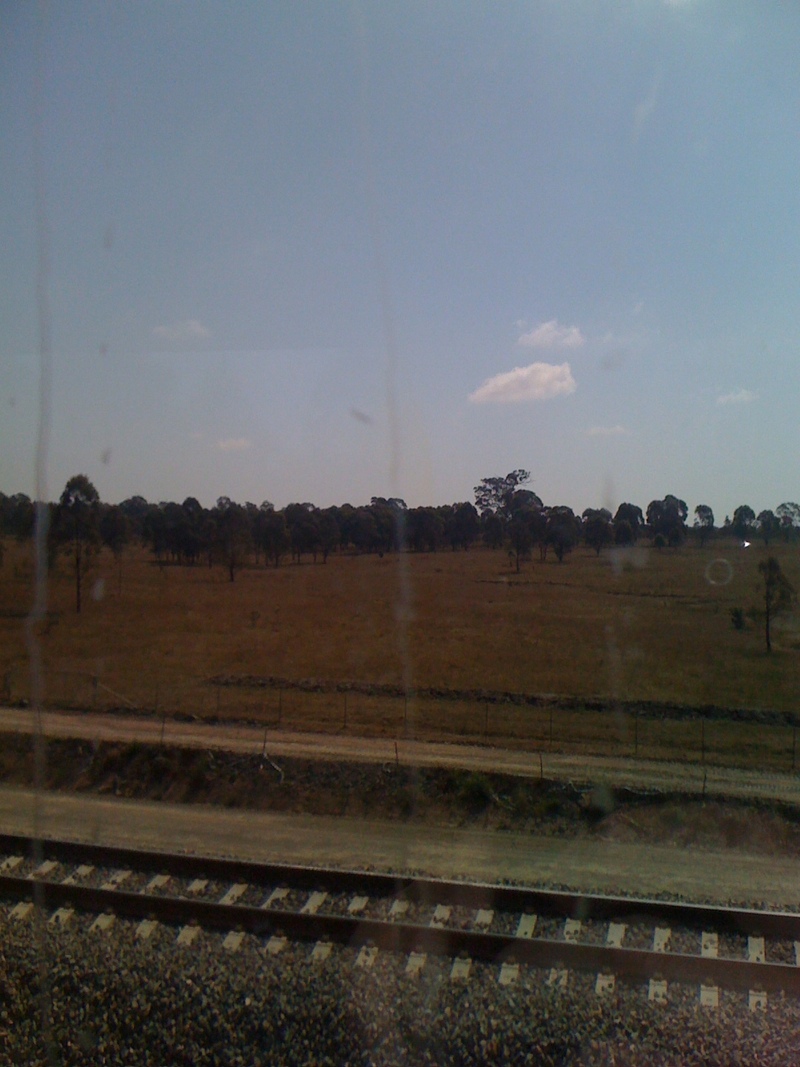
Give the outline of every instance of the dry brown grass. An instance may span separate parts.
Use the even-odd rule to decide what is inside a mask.
[[[762,634],[754,625],[739,633],[731,626],[730,609],[758,605],[762,593],[757,566],[766,551],[758,545],[746,550],[727,542],[701,550],[695,545],[659,552],[646,547],[622,554],[575,551],[565,564],[531,562],[516,576],[503,553],[482,550],[427,555],[331,557],[327,563],[244,569],[231,584],[222,568],[157,567],[143,551],[131,551],[122,564],[121,587],[113,557],[103,553],[89,579],[83,613],[74,614],[74,582],[66,559],[60,559],[49,583],[49,620],[40,627],[48,696],[55,701],[92,706],[124,705],[276,720],[279,696],[275,691],[219,692],[205,683],[211,676],[246,674],[425,687],[484,689],[787,710],[796,710],[800,662],[800,625],[790,616],[776,627],[773,656],[766,656]],[[27,696],[28,672],[23,619],[32,599],[30,548],[9,543],[0,575],[0,671],[9,673],[12,697]],[[347,728],[397,732],[403,724],[402,702],[359,695],[349,697]],[[343,694],[282,693],[282,715],[299,723],[313,703],[312,721],[336,728],[344,721]],[[492,711],[492,732],[505,737],[546,738],[545,711],[527,709]],[[484,709],[449,702],[437,711],[444,735],[482,735]],[[790,579],[800,588],[800,563],[796,546],[773,547]],[[408,712],[414,726],[434,713],[416,701]],[[711,563],[721,557],[730,563],[728,584],[712,584],[729,570]],[[631,726],[611,723],[620,741]]]

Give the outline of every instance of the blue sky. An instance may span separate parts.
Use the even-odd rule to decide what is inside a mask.
[[[469,499],[479,478],[524,466],[543,501],[582,508],[674,495],[713,507],[719,522],[741,502],[760,510],[797,498],[800,232],[800,6],[690,0],[477,3],[76,3],[65,5],[6,4],[0,14],[0,263],[0,490],[34,494],[41,331],[36,293],[45,293],[53,365],[46,493],[55,499],[71,474],[88,473],[104,500],[185,498],[359,504],[376,495],[402,495],[411,505]],[[37,224],[37,180],[45,224]]]

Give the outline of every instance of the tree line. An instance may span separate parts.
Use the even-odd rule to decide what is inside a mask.
[[[401,498],[372,497],[369,505],[355,507],[349,504],[321,509],[310,503],[292,503],[278,510],[269,502],[240,504],[221,496],[213,508],[204,508],[194,496],[179,502],[152,503],[136,495],[116,505],[103,503],[90,479],[82,473],[69,478],[58,502],[46,505],[50,558],[60,551],[69,553],[75,573],[77,611],[81,607],[83,577],[93,554],[105,545],[118,559],[131,541],[146,545],[160,564],[224,566],[231,581],[248,562],[278,567],[288,559],[298,563],[305,557],[325,563],[332,552],[365,553],[465,551],[478,544],[497,550],[506,549],[517,568],[535,551],[543,561],[550,551],[560,563],[582,542],[598,554],[609,545],[626,546],[648,537],[656,548],[676,547],[692,536],[703,546],[714,536],[729,535],[745,541],[759,537],[768,545],[774,539],[796,540],[800,535],[800,505],[790,502],[756,514],[747,504],[739,507],[717,528],[711,507],[698,504],[690,527],[687,503],[673,495],[651,501],[645,511],[630,502],[621,503],[613,515],[607,508],[587,508],[579,516],[567,505],[546,505],[528,485],[531,473],[520,468],[503,476],[483,478],[474,490],[474,501],[409,508]],[[25,540],[33,533],[36,506],[25,494],[0,495],[0,550],[3,535]]]

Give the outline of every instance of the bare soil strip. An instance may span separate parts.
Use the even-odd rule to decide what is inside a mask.
[[[503,748],[325,734],[295,733],[242,725],[214,725],[114,714],[89,714],[43,711],[41,719],[44,736],[105,741],[143,742],[244,753],[264,752],[270,756],[376,763],[395,763],[407,766],[456,768],[484,773],[497,772],[520,776],[647,790],[779,801],[800,804],[800,774],[781,774],[684,763],[582,755],[521,752]],[[38,725],[31,709],[0,708],[0,730],[34,734]]]

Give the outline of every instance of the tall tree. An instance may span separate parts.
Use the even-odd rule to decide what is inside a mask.
[[[768,546],[770,542],[778,533],[780,529],[780,521],[772,510],[766,509],[760,512],[757,517],[758,529],[765,546]]]
[[[82,604],[82,586],[86,571],[99,544],[99,494],[87,475],[79,474],[69,479],[61,495],[50,531],[56,544],[65,546],[73,558],[76,594],[76,613],[80,613]]]
[[[613,541],[614,533],[611,523],[611,512],[604,508],[596,509],[589,508],[584,510],[582,515],[583,523],[583,532],[585,543],[594,549],[599,557],[602,548]]]
[[[688,515],[688,508],[685,502],[669,493],[663,500],[653,500],[647,507],[647,521],[654,539],[660,535],[672,546],[679,544],[683,539],[685,534],[685,522]]]
[[[514,512],[515,499],[522,491],[526,494],[524,499],[516,499],[517,506],[528,506],[532,504],[541,507],[543,502],[531,490],[520,490],[520,487],[530,480],[530,473],[522,468],[508,473],[505,477],[492,477],[482,479],[479,485],[475,487],[475,504],[479,512],[491,511],[500,514],[502,518],[509,520]]]
[[[695,517],[694,526],[698,533],[700,545],[702,548],[713,532],[714,526],[714,516],[711,507],[703,504],[698,504],[694,511]]]
[[[770,556],[765,560],[759,563],[759,571],[762,575],[764,580],[765,610],[765,637],[767,653],[771,653],[771,622],[777,614],[788,609],[792,604],[795,598],[795,592],[794,588],[782,572],[779,562],[774,556]]]
[[[741,540],[745,540],[752,536],[752,531],[756,518],[755,511],[748,505],[741,505],[735,509],[732,520],[731,527],[736,535]]]
[[[614,518],[614,526],[615,542],[619,544],[627,544],[637,540],[644,526],[644,516],[641,508],[628,502],[620,503]],[[622,523],[628,523],[627,527],[620,534],[620,527]],[[629,538],[628,529],[631,533]]]

